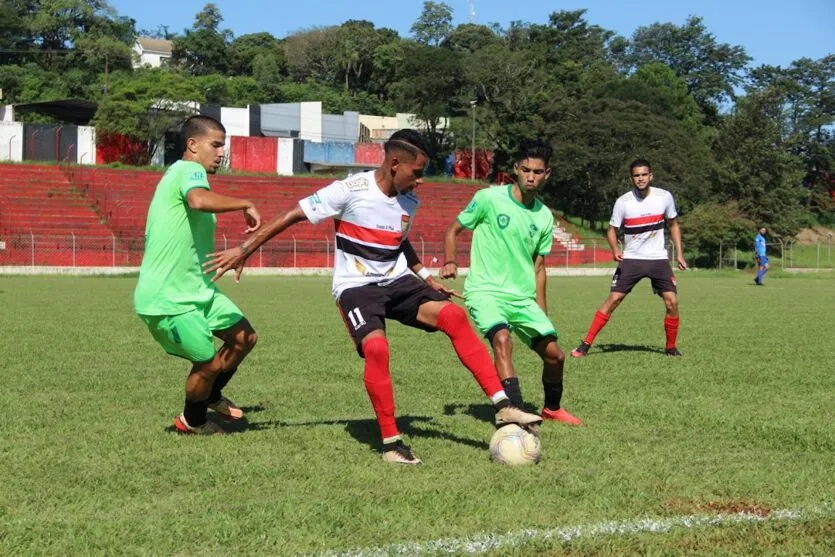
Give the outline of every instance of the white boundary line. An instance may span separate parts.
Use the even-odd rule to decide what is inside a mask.
[[[394,544],[373,548],[357,549],[345,551],[332,551],[319,554],[323,557],[373,557],[460,554],[474,555],[502,549],[515,548],[534,542],[547,542],[562,543],[584,538],[630,535],[642,533],[664,533],[680,528],[684,529],[730,525],[744,523],[760,523],[776,521],[796,521],[806,519],[835,517],[835,508],[830,501],[821,505],[803,508],[775,510],[763,517],[759,514],[743,512],[734,514],[694,515],[660,518],[644,518],[627,521],[613,521],[587,525],[569,526],[543,530],[529,529],[501,534],[480,533],[468,538],[453,538]]]

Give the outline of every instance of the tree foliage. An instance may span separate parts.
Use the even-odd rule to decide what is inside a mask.
[[[752,224],[766,224],[777,236],[794,234],[803,221],[832,222],[835,176],[835,56],[799,59],[786,67],[752,66],[744,47],[719,42],[697,15],[680,25],[650,21],[625,38],[588,20],[584,10],[554,11],[541,23],[511,22],[507,27],[466,23],[454,26],[451,4],[427,1],[411,27],[411,39],[366,20],[349,20],[339,25],[307,28],[278,39],[265,31],[234,37],[216,4],[206,4],[183,33],[172,34],[164,21],[144,34],[174,40],[174,61],[168,69],[132,69],[131,48],[137,34],[133,21],[120,15],[104,0],[10,0],[0,3],[0,82],[7,104],[77,97],[99,102],[95,123],[103,132],[120,133],[154,144],[200,101],[240,107],[251,103],[321,101],[326,112],[358,111],[367,114],[394,115],[396,111],[416,114],[430,145],[433,167],[437,169],[452,148],[471,147],[474,115],[476,146],[494,151],[494,174],[512,169],[511,153],[522,139],[537,137],[549,141],[555,149],[553,177],[543,195],[554,206],[594,223],[607,217],[614,199],[629,187],[627,165],[634,157],[650,158],[657,182],[673,191],[683,216],[685,239],[700,251],[715,252],[720,241],[749,237]]]

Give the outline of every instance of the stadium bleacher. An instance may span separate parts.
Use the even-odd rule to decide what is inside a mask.
[[[141,260],[147,209],[161,175],[160,171],[53,165],[7,165],[0,166],[0,241],[5,240],[5,249],[0,250],[0,265],[54,265],[137,266]],[[410,239],[428,267],[435,266],[443,260],[443,239],[446,229],[481,185],[426,183],[419,187],[421,206],[410,233]],[[329,183],[332,179],[220,174],[211,178],[212,187],[218,192],[253,200],[266,220],[294,206],[297,201]],[[333,227],[326,225],[314,226],[305,222],[297,225],[265,246],[251,261],[250,265],[269,267],[326,267],[332,264]],[[607,253],[588,248],[565,230],[558,222],[554,232],[554,256],[559,263],[572,265],[607,260]],[[222,214],[218,216],[217,248],[234,245],[242,240],[244,226],[239,214]],[[460,238],[462,267],[468,264],[469,233]]]

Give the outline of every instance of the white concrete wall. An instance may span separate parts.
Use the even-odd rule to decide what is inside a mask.
[[[227,136],[250,136],[250,129],[249,108],[233,108],[221,107],[221,122],[226,129]]]
[[[5,105],[0,107],[0,121],[5,122],[14,122],[14,105]]]
[[[23,143],[24,137],[23,128],[23,124],[18,122],[0,122],[0,161],[8,161],[19,162],[23,160]]]
[[[78,164],[95,164],[96,160],[96,139],[95,128],[90,126],[78,126],[77,160]]]
[[[314,102],[304,102],[300,103],[301,107],[301,118],[300,139],[318,142],[322,142],[322,105],[320,101]]]
[[[279,175],[293,175],[294,147],[294,143],[293,139],[283,138],[278,138],[278,166],[277,171]]]

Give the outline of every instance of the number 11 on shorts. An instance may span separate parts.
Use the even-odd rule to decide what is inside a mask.
[[[367,324],[363,317],[358,307],[356,307],[349,311],[347,315],[350,321],[352,326],[355,331]]]

